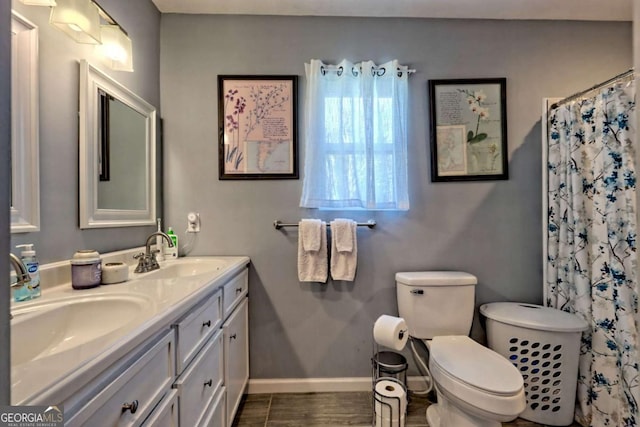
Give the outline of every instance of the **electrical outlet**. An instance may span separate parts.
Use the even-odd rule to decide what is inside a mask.
[[[187,228],[187,233],[196,233],[200,232],[200,213],[190,212],[187,216],[188,225]]]

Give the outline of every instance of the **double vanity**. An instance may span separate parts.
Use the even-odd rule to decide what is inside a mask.
[[[248,379],[248,257],[201,257],[162,262],[160,270],[139,274],[130,272],[128,282],[79,291],[72,289],[68,283],[44,290],[42,298],[12,305],[11,338],[12,374],[12,405],[64,405],[65,425],[74,426],[88,425],[199,426],[230,427]]]

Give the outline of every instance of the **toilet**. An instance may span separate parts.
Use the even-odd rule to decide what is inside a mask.
[[[428,423],[432,427],[500,427],[501,423],[513,420],[526,409],[523,378],[517,369],[504,357],[468,337],[473,319],[474,311],[476,277],[468,273],[448,271],[432,271],[428,272],[401,272],[396,274],[396,284],[399,315],[406,321],[410,336],[424,341],[430,352],[429,365],[439,403],[428,406],[427,412]]]

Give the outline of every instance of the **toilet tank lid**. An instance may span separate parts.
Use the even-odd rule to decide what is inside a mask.
[[[455,271],[424,271],[420,272],[399,272],[395,274],[396,282],[411,286],[450,286],[473,285],[477,285],[477,278],[473,275],[468,273]]]
[[[587,322],[577,315],[557,309],[533,304],[510,302],[496,302],[484,304],[480,306],[480,313],[487,318],[507,324],[536,330],[560,332],[578,332],[586,330],[588,326]]]

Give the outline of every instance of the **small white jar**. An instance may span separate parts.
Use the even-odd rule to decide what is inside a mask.
[[[107,263],[103,264],[102,269],[102,277],[101,281],[103,285],[114,284],[124,282],[128,280],[128,265],[124,263],[120,262],[115,262],[113,263]]]
[[[79,250],[74,255],[71,261],[71,268],[72,272],[71,276],[72,282],[72,287],[75,289],[86,289],[99,286],[101,282],[101,260],[98,252],[94,250]]]

